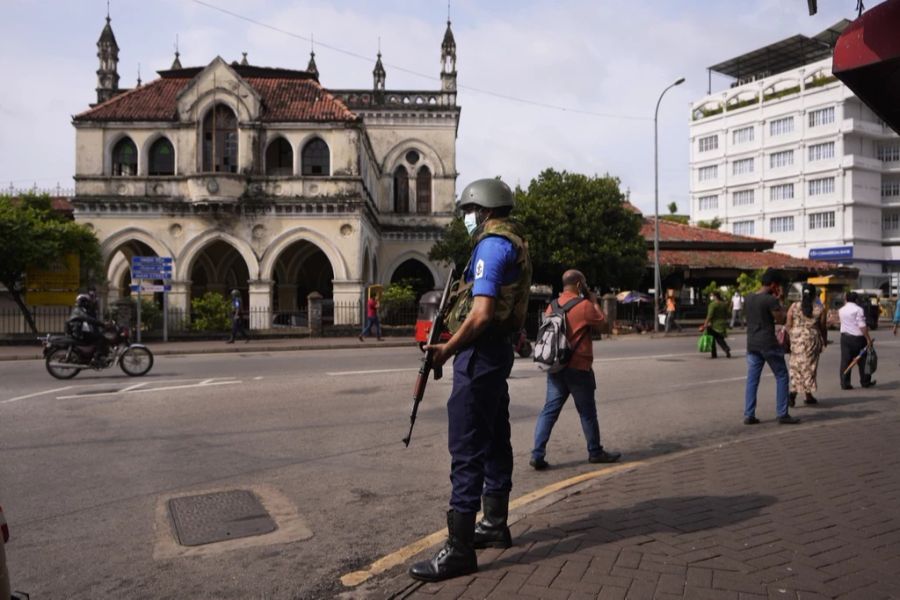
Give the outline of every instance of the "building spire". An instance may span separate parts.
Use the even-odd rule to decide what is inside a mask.
[[[374,91],[384,93],[385,87],[386,73],[381,58],[382,57],[381,50],[381,40],[379,36],[378,41],[378,50],[376,63],[373,71],[374,85]]]
[[[142,83],[141,76],[141,67],[140,62],[138,62],[137,71],[137,80],[136,87],[141,87]]]
[[[318,81],[319,72],[315,61],[314,42],[314,38],[312,33],[310,36],[311,45],[310,58],[307,66],[306,71],[314,76]]]
[[[448,92],[452,92],[456,91],[456,45],[449,18],[449,2],[448,4],[448,17],[447,26],[441,46],[441,73],[442,91]]]
[[[172,64],[170,68],[172,70],[179,70],[183,68],[180,61],[179,44],[178,34],[176,34],[176,38],[174,48],[175,49],[174,56],[175,56]]]
[[[119,76],[117,70],[119,49],[111,25],[111,19],[107,10],[106,23],[97,42],[99,65],[97,72],[97,103],[103,102],[114,96],[119,90]]]
[[[245,66],[249,65],[249,63],[247,57],[248,52],[242,52],[242,59],[240,63],[240,65]]]

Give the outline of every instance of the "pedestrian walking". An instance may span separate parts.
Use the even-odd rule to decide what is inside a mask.
[[[367,299],[366,316],[366,323],[358,339],[362,342],[367,335],[374,329],[378,341],[383,341],[381,327],[378,314],[380,304],[374,293]]]
[[[571,395],[580,418],[582,429],[587,445],[588,461],[592,463],[611,463],[619,460],[621,454],[617,452],[606,452],[601,443],[595,398],[596,380],[592,367],[593,359],[592,331],[596,331],[606,321],[595,294],[588,286],[585,277],[580,271],[572,269],[562,274],[563,290],[555,303],[547,308],[548,315],[557,307],[570,307],[564,312],[566,321],[566,336],[572,355],[567,365],[559,371],[548,372],[545,404],[536,422],[530,466],[537,470],[544,470],[550,466],[545,459],[547,446],[552,430],[567,399]]]
[[[244,328],[242,321],[242,301],[240,293],[236,288],[231,291],[231,316],[232,326],[230,338],[225,343],[233,343],[239,337],[243,337],[246,343],[250,341],[250,336]]]
[[[762,275],[760,291],[746,297],[744,307],[747,326],[747,359],[748,371],[745,390],[744,425],[754,425],[760,422],[755,415],[759,382],[764,365],[768,364],[775,377],[776,385],[776,409],[778,424],[795,424],[801,422],[798,418],[791,416],[788,410],[789,376],[785,358],[784,348],[779,344],[775,334],[775,324],[784,324],[786,316],[781,300],[783,293],[779,277],[771,268]]]
[[[711,348],[711,359],[717,359],[717,346],[721,346],[725,353],[727,358],[731,358],[730,348],[726,341],[728,325],[728,306],[720,292],[716,291],[710,295],[710,303],[707,312],[706,319],[699,329],[701,332],[705,331],[713,337],[714,341]]]
[[[848,368],[853,360],[865,349],[871,349],[873,342],[866,324],[865,314],[859,303],[859,296],[854,292],[847,292],[845,296],[845,304],[839,309],[841,354],[840,375],[841,388],[845,390],[852,389],[850,372]],[[863,388],[874,386],[876,382],[864,371],[865,360],[858,360],[857,365],[859,370],[860,384]]]
[[[736,323],[744,324],[743,313],[744,298],[737,289],[734,293],[732,296],[731,301],[732,308],[730,326],[732,329],[736,327]]]
[[[810,284],[803,284],[801,301],[793,304],[787,312],[786,329],[790,338],[791,352],[789,363],[790,382],[789,403],[791,407],[795,406],[797,395],[802,392],[805,396],[804,404],[813,405],[818,402],[813,393],[817,391],[817,368],[820,354],[825,349],[827,336],[826,322],[827,314],[823,306],[818,300],[816,287]]]
[[[434,366],[439,367],[453,355],[453,387],[447,403],[448,421],[448,447],[451,458],[450,478],[452,489],[447,516],[448,538],[443,548],[430,559],[414,564],[409,572],[413,578],[426,581],[438,581],[477,571],[476,548],[491,547],[508,548],[512,543],[507,521],[509,497],[512,486],[513,457],[510,436],[508,379],[513,363],[512,334],[520,330],[525,321],[532,270],[523,227],[509,217],[515,202],[509,186],[497,179],[482,179],[468,185],[456,201],[475,247],[454,293],[446,322],[451,335],[448,342],[425,347],[432,352]],[[476,527],[475,516],[481,506],[484,516]]]
[[[893,335],[896,336],[899,328],[900,328],[900,296],[895,299],[895,309],[892,321],[893,323]]]
[[[677,307],[674,293],[670,291],[666,299],[665,333],[669,333],[672,327],[676,327],[680,333],[682,331],[682,327],[677,323],[675,319]]]

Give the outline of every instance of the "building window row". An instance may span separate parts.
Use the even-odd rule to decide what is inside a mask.
[[[833,123],[835,119],[835,110],[833,106],[821,109],[813,110],[808,113],[809,127],[811,128],[828,124]]]
[[[746,158],[744,159],[735,160],[732,164],[732,174],[735,175],[754,173],[754,158]]]
[[[708,195],[706,196],[702,196],[698,198],[698,210],[702,211],[707,210],[714,210],[718,208],[718,195]]]
[[[828,212],[811,213],[808,215],[809,219],[809,230],[835,228],[835,211],[826,211]]]
[[[883,231],[888,231],[893,232],[900,231],[900,213],[891,213],[883,215]]]
[[[820,160],[828,159],[834,157],[835,149],[834,141],[810,145],[808,148],[808,158],[810,162]]]
[[[877,152],[877,158],[882,161],[887,162],[891,162],[900,161],[900,143],[884,143],[878,145]]]
[[[718,165],[711,165],[713,166],[702,167],[698,169],[698,178],[700,182],[705,181],[714,180],[718,178]]]
[[[410,213],[409,201],[410,196],[409,173],[405,165],[400,165],[394,170],[393,181],[393,212],[398,213]],[[430,169],[423,164],[416,172],[415,186],[416,198],[415,212],[421,214],[431,213],[432,177]]]
[[[770,121],[769,128],[770,136],[780,136],[794,131],[794,120],[793,116],[788,116]]]
[[[794,150],[784,150],[786,151],[775,152],[770,155],[770,168],[778,168],[793,165]]]
[[[736,235],[751,236],[755,235],[755,222],[752,220],[748,220],[744,221],[737,221],[733,222],[732,227],[732,232]]]
[[[881,192],[882,197],[900,197],[900,180],[888,180],[882,181]]]
[[[710,136],[699,138],[698,143],[698,152],[704,152],[718,149],[718,135],[714,135]]]
[[[816,196],[833,194],[835,190],[835,177],[829,177],[827,178],[814,179],[808,181],[808,196]]]
[[[734,145],[752,142],[754,139],[754,126],[749,126],[734,130],[732,136],[733,134],[733,141]]]
[[[743,190],[734,192],[732,198],[732,202],[733,206],[748,206],[754,204],[754,190],[750,189],[751,190]]]
[[[784,216],[780,217],[774,217],[769,220],[769,233],[785,233],[794,231],[794,216]]]
[[[769,196],[772,201],[788,200],[794,198],[794,186],[793,182],[788,184],[784,184],[776,185],[771,187]]]

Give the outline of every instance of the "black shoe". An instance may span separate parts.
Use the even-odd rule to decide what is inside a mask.
[[[807,394],[805,400],[804,399],[804,404],[809,405],[814,405],[818,404],[818,400],[813,396],[811,394]]]
[[[410,576],[415,579],[428,582],[435,582],[473,573],[477,571],[477,561],[474,546],[475,513],[461,513],[451,510],[447,512],[448,538],[443,548],[436,553],[431,559],[414,564],[409,570]]]
[[[358,338],[360,342],[364,342],[365,341],[363,336],[361,335],[359,336],[358,337]]]
[[[512,546],[511,534],[508,525],[508,513],[509,494],[500,495],[486,495],[482,497],[483,518],[476,523],[474,533],[474,549],[495,548],[507,549]]]
[[[235,343],[233,339],[229,339],[224,343],[229,344]]]
[[[790,392],[789,395],[788,403],[789,407],[795,407],[796,402],[797,392]]]
[[[760,423],[760,422],[755,416],[751,416],[749,417],[745,417],[743,421],[744,425],[755,425]]]
[[[791,425],[796,424],[800,424],[801,420],[788,414],[778,417],[777,422],[780,424]]]
[[[729,359],[732,357],[730,351],[731,350],[727,351],[726,352],[726,358],[730,358]]]
[[[608,452],[602,449],[599,454],[595,455],[589,457],[588,462],[591,463],[613,463],[619,460],[622,454],[618,452]]]
[[[528,463],[532,468],[538,471],[548,469],[551,465],[542,458],[538,459],[533,459]]]
[[[863,384],[861,384],[861,387],[866,388],[872,387],[876,385],[877,382],[875,380],[871,380],[870,382]]]
[[[853,386],[849,384],[845,384],[847,385],[842,384],[841,387],[842,390],[849,390],[853,389]]]

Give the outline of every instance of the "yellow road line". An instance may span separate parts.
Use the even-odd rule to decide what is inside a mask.
[[[368,568],[343,575],[340,580],[345,587],[354,587],[360,585],[369,579],[408,561],[412,557],[427,549],[444,541],[447,534],[446,529],[442,529],[416,541],[404,547],[373,562]],[[600,470],[589,472],[554,483],[526,494],[510,502],[509,510],[515,510],[563,489],[571,487],[596,478],[610,475],[642,465],[646,461],[636,461],[617,465]]]

